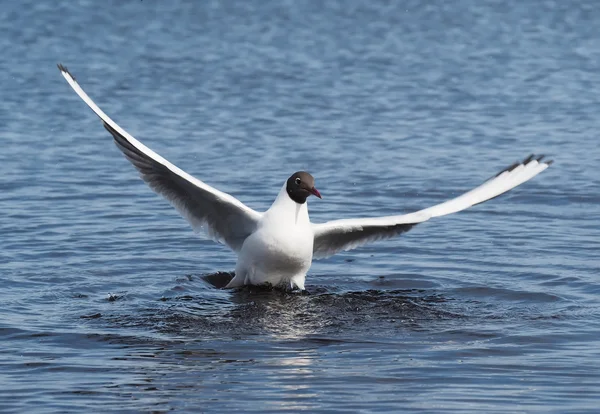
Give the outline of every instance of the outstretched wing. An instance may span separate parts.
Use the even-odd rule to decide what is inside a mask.
[[[313,249],[315,258],[329,257],[341,251],[350,250],[371,242],[396,236],[409,230],[417,224],[433,218],[458,212],[496,197],[529,180],[550,166],[553,161],[543,162],[543,156],[536,157],[532,155],[521,162],[515,163],[474,189],[455,198],[445,202],[417,212],[404,215],[358,219],[345,219],[332,221],[320,224],[313,224],[314,236],[314,245]]]
[[[232,196],[216,189],[195,178],[169,162],[141,143],[119,126],[99,108],[83,90],[64,65],[58,65],[62,75],[78,95],[95,113],[101,120],[106,128],[112,135],[117,146],[140,173],[143,180],[157,193],[167,199],[192,226],[196,230],[205,229],[211,239],[227,244],[233,251],[239,251],[246,237],[254,231],[262,215],[248,207]]]

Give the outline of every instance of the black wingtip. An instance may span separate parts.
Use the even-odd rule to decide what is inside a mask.
[[[537,155],[531,154],[530,156],[525,159],[522,163],[522,164],[526,165],[533,160],[534,160],[541,164],[546,164],[549,166],[553,164],[555,160],[546,160],[546,155],[542,154],[541,155]]]
[[[58,69],[62,72],[60,73],[65,73],[69,75],[74,81],[75,79],[75,77],[71,74],[67,68],[67,67],[60,63],[58,64],[57,65]]]
[[[539,155],[531,154],[521,162],[516,162],[508,167],[504,169],[497,174],[493,178],[497,177],[505,172],[510,172],[521,165],[526,165],[534,160],[541,164],[543,163],[549,166],[554,162],[553,160],[543,161],[546,155]]]
[[[500,175],[505,172],[509,172],[513,170],[519,166],[520,164],[521,166],[521,162],[515,162],[515,163],[497,173],[495,177],[499,176]]]
[[[530,161],[534,159],[535,155],[536,154],[531,154],[521,163],[526,164],[530,162]]]

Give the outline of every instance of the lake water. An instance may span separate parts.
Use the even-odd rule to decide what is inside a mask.
[[[600,146],[600,7],[593,1],[267,1],[40,1],[2,2],[0,139],[0,412],[96,412],[101,411],[256,412],[305,411],[316,412],[597,412],[600,405]],[[532,152],[546,154],[556,161],[550,169],[507,195],[461,213],[424,223],[398,238],[314,262],[307,279],[308,295],[256,290],[224,291],[209,285],[204,276],[234,270],[235,254],[193,232],[169,205],[149,189],[115,147],[101,124],[55,69],[58,62],[67,65],[90,96],[123,127],[177,166],[259,210],[268,208],[285,179],[297,169],[312,171],[324,199],[310,199],[311,220],[396,214],[424,208],[460,194]]]

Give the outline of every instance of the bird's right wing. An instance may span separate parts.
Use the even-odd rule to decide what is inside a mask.
[[[101,120],[106,128],[112,135],[117,146],[140,173],[143,180],[157,193],[161,195],[171,203],[190,223],[195,230],[205,229],[211,239],[227,244],[233,251],[239,251],[246,237],[254,231],[262,215],[247,206],[229,194],[220,191],[208,185],[185,172],[169,162],[137,140],[118,125],[101,110],[82,89],[65,66],[58,65],[62,75],[79,96],[95,113]]]
[[[543,156],[537,157],[531,155],[523,161],[512,165],[474,189],[446,202],[410,214],[372,218],[350,219],[336,220],[319,224],[313,224],[314,238],[313,254],[315,258],[329,257],[341,251],[350,250],[368,243],[396,236],[409,230],[416,225],[432,218],[459,212],[472,206],[492,199],[527,181],[546,169],[553,161],[546,162],[542,161]]]

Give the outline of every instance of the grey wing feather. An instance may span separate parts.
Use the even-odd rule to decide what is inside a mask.
[[[313,256],[318,259],[331,256],[341,251],[350,250],[375,241],[392,238],[408,231],[417,224],[427,220],[432,216],[425,214],[417,213],[419,212],[405,215],[375,218],[349,219],[336,220],[320,224],[313,224],[314,235]]]
[[[470,207],[492,199],[529,180],[550,166],[553,161],[543,161],[543,156],[530,155],[524,161],[515,163],[474,189],[448,201],[411,214],[374,218],[339,220],[313,225],[314,235],[314,241],[313,254],[315,258],[328,257],[338,252],[355,248],[374,241],[391,238],[407,231],[416,225],[429,219],[458,212]]]
[[[256,228],[256,221],[240,213],[239,207],[219,198],[216,194],[208,191],[203,191],[189,181],[174,173],[164,165],[146,156],[109,125],[104,123],[105,128],[112,134],[116,145],[140,173],[141,178],[148,184],[150,188],[167,199],[192,226],[196,230],[204,229],[211,239],[226,244],[234,251],[239,251],[244,241]]]
[[[144,145],[119,126],[99,108],[83,90],[64,66],[58,65],[63,76],[78,95],[96,114],[102,121],[105,127],[112,135],[117,146],[140,173],[144,181],[156,192],[168,200],[190,223],[196,231],[203,227],[210,237],[217,241],[227,244],[233,251],[239,251],[246,237],[254,231],[262,214],[251,209],[232,196],[216,189],[193,177],[169,162]]]
[[[341,228],[328,234],[322,233],[314,237],[313,255],[316,259],[329,257],[341,251],[354,249],[363,245],[380,240],[391,238],[397,236],[410,230],[416,223],[410,224],[402,224],[386,226],[356,226]]]

